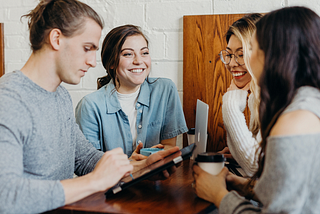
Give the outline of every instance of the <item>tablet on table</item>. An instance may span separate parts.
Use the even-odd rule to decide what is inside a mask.
[[[186,159],[190,158],[195,148],[195,144],[192,144],[184,148],[177,152],[173,153],[168,156],[141,169],[121,179],[118,183],[118,184],[111,188],[105,193],[106,197],[116,194],[121,191],[141,181],[149,178],[175,165]]]

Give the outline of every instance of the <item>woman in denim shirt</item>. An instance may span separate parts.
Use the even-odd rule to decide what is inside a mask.
[[[98,90],[95,92],[84,97],[78,104],[76,108],[76,120],[87,139],[98,149],[103,151],[107,151],[117,147],[121,147],[127,155],[137,160],[147,158],[139,153],[142,147],[152,147],[165,148],[175,146],[177,136],[188,130],[186,125],[184,116],[177,90],[174,84],[170,79],[162,78],[149,78],[151,63],[148,46],[148,41],[137,26],[129,25],[124,25],[111,30],[105,38],[102,46],[101,57],[103,65],[106,70],[108,75],[98,79]]]

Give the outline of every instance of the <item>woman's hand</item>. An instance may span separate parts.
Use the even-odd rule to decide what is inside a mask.
[[[179,151],[179,147],[175,146],[177,147],[175,147],[165,150],[157,152],[151,155],[144,160],[140,161],[131,161],[131,163],[134,167],[133,173],[141,169],[142,168],[149,166],[154,163],[153,168],[155,168],[163,164],[164,158],[170,155],[173,155],[173,159],[174,158],[181,156],[181,152]],[[176,171],[176,166],[173,166],[156,175],[152,176],[149,180],[163,180],[168,178],[172,174]],[[179,165],[178,163],[177,167]]]
[[[242,90],[249,91],[250,89],[250,83],[251,81],[247,83],[244,87],[240,89],[241,88],[238,88],[234,82],[233,78],[231,82],[231,83],[227,90],[227,91],[236,90]]]
[[[130,158],[128,159],[131,160],[139,161],[142,160],[147,159],[148,157],[141,154],[140,155],[140,151],[143,147],[143,143],[139,143],[135,150],[132,154]]]
[[[228,191],[226,187],[226,178],[228,174],[228,170],[225,166],[218,175],[212,175],[203,170],[197,165],[195,165],[197,164],[193,165],[193,175],[195,180],[193,186],[197,195],[201,198],[208,201],[214,203],[218,208],[223,197],[228,193]]]
[[[134,160],[138,161],[143,160],[148,158],[148,156],[143,156],[145,155],[140,154],[140,151],[143,147],[143,143],[139,143],[137,147],[133,153],[132,154],[130,158],[128,159],[133,160]],[[152,148],[158,148],[163,149],[164,147],[164,145],[160,144],[158,144],[151,147]]]
[[[233,190],[237,191],[240,195],[244,196],[246,184],[248,183],[248,179],[241,177],[229,172],[226,178],[226,180],[228,187],[229,190]]]
[[[158,144],[151,147],[152,148],[158,148],[163,149],[164,147],[164,145],[160,144]]]
[[[234,159],[232,156],[228,147],[225,147],[224,149],[216,153],[218,153],[223,154],[225,158],[232,159]]]
[[[229,190],[233,190],[237,191],[240,195],[245,197],[249,199],[253,199],[257,201],[260,201],[254,195],[254,190],[253,192],[254,183],[252,186],[248,186],[249,179],[238,176],[233,174],[229,172],[229,173],[226,178],[227,183],[228,187]]]

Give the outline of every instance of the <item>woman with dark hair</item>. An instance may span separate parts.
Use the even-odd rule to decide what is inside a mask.
[[[96,52],[98,48],[103,24],[99,16],[91,7],[77,0],[41,0],[39,4],[27,15],[30,33],[30,40],[32,52],[28,60],[21,69],[6,74],[0,78],[0,213],[42,213],[77,201],[97,192],[105,191],[117,184],[122,177],[163,158],[180,149],[176,147],[153,154],[144,161],[130,162],[120,147],[104,153],[97,150],[88,142],[76,123],[70,94],[60,83],[77,84],[88,70],[96,65]],[[167,177],[174,171],[169,170],[154,179]],[[73,178],[74,173],[80,177]]]
[[[168,148],[176,145],[176,139],[178,135],[188,131],[186,124],[178,93],[174,84],[170,79],[160,78],[148,78],[151,67],[151,59],[149,54],[148,41],[138,26],[124,25],[111,30],[105,38],[102,47],[101,58],[108,75],[98,79],[98,86],[99,90],[84,97],[78,104],[76,108],[76,116],[77,122],[87,139],[98,149],[103,151],[107,151],[117,147],[121,147],[127,155],[136,160],[145,159],[139,152],[142,147],[149,147]]]
[[[198,166],[194,166],[195,189],[198,196],[214,203],[222,213],[241,213],[245,212],[252,213],[262,212],[267,213],[318,213],[320,209],[320,177],[318,152],[320,148],[320,49],[320,17],[310,9],[303,7],[290,7],[274,11],[264,16],[256,25],[257,29],[252,40],[252,52],[250,63],[254,75],[257,79],[261,88],[260,117],[262,140],[259,150],[259,168],[254,177],[248,180],[229,174],[225,167],[218,176],[211,176],[202,170]],[[248,199],[255,199],[261,202],[263,208],[255,207],[237,193],[240,193]],[[239,192],[234,191],[228,192],[226,188],[226,181]]]
[[[258,167],[257,160],[255,152],[261,137],[258,115],[259,95],[259,87],[257,86],[256,79],[252,76],[252,72],[249,63],[250,54],[249,45],[252,35],[255,30],[255,24],[263,15],[254,12],[253,14],[248,14],[233,23],[229,28],[226,34],[227,45],[226,50],[222,50],[219,55],[227,70],[232,74],[233,78],[231,83],[227,91],[223,96],[222,112],[224,125],[227,132],[227,143],[228,147],[221,151],[221,153],[226,153],[230,152],[232,156],[241,167],[247,176],[252,176],[256,171]],[[248,128],[243,111],[248,104],[250,112],[250,122]]]

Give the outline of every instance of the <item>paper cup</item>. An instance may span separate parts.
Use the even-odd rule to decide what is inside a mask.
[[[218,175],[224,166],[224,162],[226,161],[223,154],[210,152],[206,152],[204,153],[199,153],[195,160],[200,168],[201,168],[205,171],[213,175]]]

